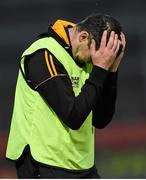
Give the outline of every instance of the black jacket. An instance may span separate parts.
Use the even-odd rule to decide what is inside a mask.
[[[81,92],[76,98],[73,91],[73,90],[71,81],[66,71],[61,63],[47,50],[39,50],[32,55],[26,57],[25,64],[25,70],[26,78],[30,80],[32,85],[40,94],[48,104],[56,113],[69,128],[76,130],[81,127],[91,110],[93,110],[93,120],[92,118],[93,125],[97,128],[104,128],[111,120],[115,111],[115,106],[117,90],[117,73],[112,73],[105,70],[99,67],[94,66],[89,78],[85,83],[81,90]],[[49,32],[38,37],[41,38],[48,36],[53,36],[66,50],[72,57],[71,47],[67,47],[67,45],[51,28]],[[45,51],[47,51],[48,57],[53,56],[53,63],[55,68],[57,72],[57,76],[52,77],[47,67],[45,59]],[[80,63],[76,62],[78,66],[82,67],[85,65]]]

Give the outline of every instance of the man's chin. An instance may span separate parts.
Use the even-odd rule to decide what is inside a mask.
[[[78,62],[82,64],[90,62],[90,60],[79,58],[79,56],[77,56],[75,60]]]

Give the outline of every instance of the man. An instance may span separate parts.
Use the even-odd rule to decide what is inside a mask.
[[[121,30],[120,23],[111,16],[100,14],[92,14],[81,22],[76,25],[66,21],[58,20],[54,25],[49,27],[48,32],[40,35],[36,41],[23,53],[20,63],[20,69],[16,89],[14,110],[12,120],[6,156],[10,159],[15,161],[18,178],[100,178],[95,167],[94,158],[94,144],[95,128],[104,128],[111,120],[115,110],[115,106],[117,85],[117,71],[121,60],[123,56],[126,42],[125,37]]]

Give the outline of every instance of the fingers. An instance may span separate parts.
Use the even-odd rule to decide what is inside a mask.
[[[115,44],[114,45],[115,41],[115,32],[113,31],[111,31],[108,43],[107,42],[107,47],[110,49],[112,49]]]
[[[113,39],[113,45],[111,47],[113,50],[115,52],[119,46],[119,42],[118,35],[116,33]]]
[[[126,40],[125,35],[122,31],[121,34],[121,41],[123,46],[123,50],[124,50],[126,45]]]
[[[118,41],[117,46],[115,50],[116,55],[118,55],[119,50],[120,48],[121,42],[118,38]]]
[[[110,49],[112,49],[112,50],[117,52],[117,50],[119,47],[119,43],[122,43],[123,47],[124,48],[126,44],[125,36],[123,32],[121,34],[121,42],[118,38],[118,35],[114,33],[116,32],[112,31],[111,30],[110,36],[107,44],[107,36],[108,32],[106,31],[104,31],[102,35],[100,46],[101,49],[106,47]]]
[[[122,32],[120,36],[121,36],[121,40],[118,39],[118,34],[115,34],[115,32],[111,32],[111,33],[108,44],[107,45],[108,48],[114,50],[112,51],[116,53],[114,54],[117,54],[120,48],[120,45],[122,45],[123,49],[122,47],[122,51],[121,54],[123,51],[123,54],[125,49],[126,43],[126,41],[124,33]]]
[[[111,30],[110,36],[107,44],[107,36],[108,32],[106,31],[104,31],[102,35],[100,46],[102,48],[108,47],[110,49],[116,50],[119,42],[118,35],[114,33],[116,32],[112,31]],[[126,42],[125,36],[123,32],[122,31],[120,37],[121,35],[121,42],[123,46],[123,48],[125,48]]]
[[[100,46],[100,48],[102,48],[106,47],[107,35],[107,31],[104,31],[102,35]]]
[[[121,40],[119,40],[119,48],[118,46],[116,52],[118,53],[120,46],[121,44],[122,46],[122,48],[119,56],[121,56],[122,57],[124,53],[126,44],[126,40],[125,36],[123,32],[122,31],[120,37],[121,35]]]
[[[121,42],[118,38],[118,34],[114,34],[116,33],[113,31],[111,31],[108,43],[107,44],[107,48],[111,49],[115,54],[118,52],[120,45]]]

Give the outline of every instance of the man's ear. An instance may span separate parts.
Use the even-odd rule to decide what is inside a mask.
[[[81,31],[79,34],[79,42],[82,42],[88,40],[89,36],[89,33],[86,31]]]

